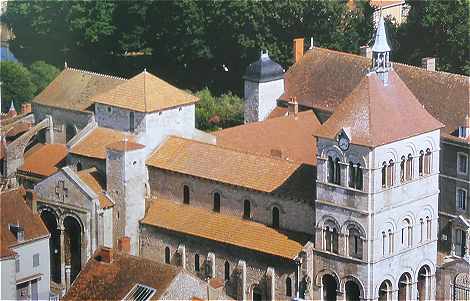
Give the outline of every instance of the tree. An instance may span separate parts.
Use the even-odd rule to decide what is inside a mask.
[[[35,61],[30,67],[31,79],[36,88],[34,95],[36,95],[42,91],[59,73],[59,69],[42,61]]]
[[[397,61],[415,65],[420,65],[421,58],[428,57],[436,57],[438,60],[437,69],[450,72],[470,75],[470,43],[469,39],[470,29],[470,20],[469,16],[470,0],[438,1],[417,1],[407,0],[407,4],[410,8],[407,21],[396,29],[396,37],[397,45],[395,57]]]
[[[30,71],[25,67],[22,64],[8,61],[0,63],[1,87],[2,111],[6,112],[9,108],[11,101],[14,101],[15,107],[18,108],[23,103],[31,100],[34,95],[36,88],[32,81]]]

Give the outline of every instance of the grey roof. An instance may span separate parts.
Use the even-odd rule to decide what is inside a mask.
[[[375,38],[375,41],[373,46],[372,49],[373,52],[387,52],[391,51],[390,47],[387,41],[386,31],[385,30],[385,25],[383,16],[381,16],[379,22]]]
[[[245,75],[242,77],[246,80],[257,82],[266,82],[283,78],[284,70],[279,64],[271,60],[269,56],[267,51],[264,53],[262,52],[259,60],[250,64],[246,69]]]

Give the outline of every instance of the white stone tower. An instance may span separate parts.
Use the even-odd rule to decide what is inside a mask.
[[[317,134],[317,178],[315,258],[312,297],[316,300],[433,300],[435,296],[435,275],[437,255],[440,127],[444,126],[428,113],[389,65],[388,58],[390,49],[386,43],[385,30],[381,19],[375,44],[373,68],[335,110],[334,114],[322,125]],[[382,54],[384,61],[378,62]]]
[[[259,60],[249,65],[244,76],[244,86],[245,108],[244,117],[245,123],[255,122],[265,120],[272,111],[277,106],[277,100],[284,92],[284,81],[283,77],[284,71],[280,65],[270,59],[267,50],[266,52],[262,52]]]

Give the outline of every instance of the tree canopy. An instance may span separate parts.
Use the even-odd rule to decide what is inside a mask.
[[[36,88],[31,79],[31,74],[28,69],[21,64],[9,61],[0,61],[1,79],[1,88],[2,108],[2,112],[6,112],[12,101],[17,109],[23,102],[28,101],[33,97]]]

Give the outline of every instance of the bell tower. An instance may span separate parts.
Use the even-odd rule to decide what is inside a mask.
[[[388,83],[389,71],[391,70],[390,55],[391,49],[387,41],[387,38],[385,28],[384,18],[381,15],[376,33],[375,40],[374,44],[372,48],[372,71],[375,72],[382,81],[385,87]]]

